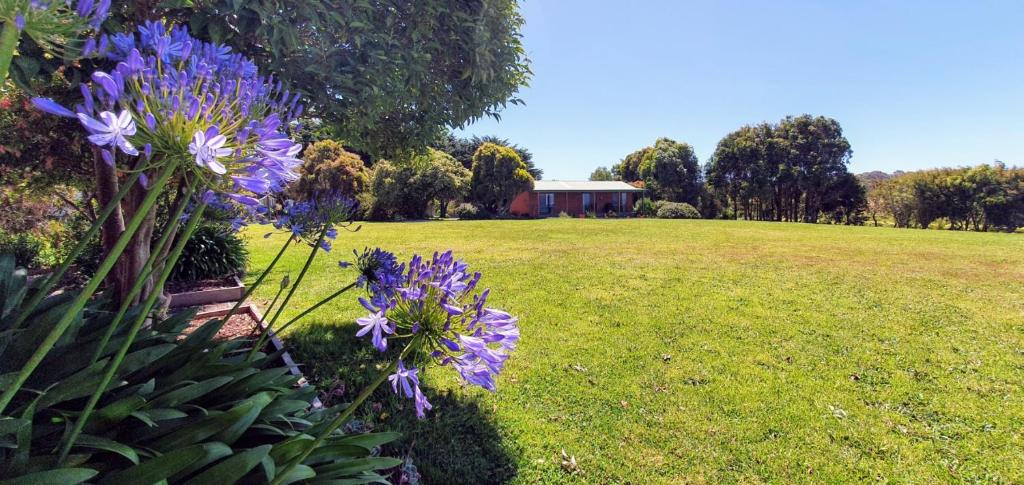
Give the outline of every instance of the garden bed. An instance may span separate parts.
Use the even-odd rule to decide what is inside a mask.
[[[245,286],[236,275],[218,280],[206,280],[184,284],[178,283],[169,284],[170,300],[169,307],[176,308],[206,305],[216,303],[236,301],[242,298],[245,292]]]
[[[255,337],[255,330],[263,318],[261,313],[254,305],[246,303],[242,305],[214,337],[215,340],[225,340]],[[309,383],[290,354],[286,351],[283,343],[271,329],[267,345],[269,352],[281,352],[280,360],[289,369],[289,373],[299,378],[298,385],[303,387],[309,385]],[[183,333],[183,336],[192,332],[210,319],[226,315],[231,308],[219,308],[214,310],[201,311],[197,313]],[[315,407],[321,407],[321,401],[315,398],[311,404]],[[265,328],[265,323],[260,327]]]

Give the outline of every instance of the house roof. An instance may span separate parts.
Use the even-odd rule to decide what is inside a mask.
[[[549,180],[534,181],[534,192],[602,192],[606,191],[613,192],[641,192],[644,190],[621,181],[571,181]]]

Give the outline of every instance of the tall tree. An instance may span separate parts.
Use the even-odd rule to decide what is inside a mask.
[[[656,197],[665,200],[676,202],[685,202],[695,206],[698,205],[701,187],[701,172],[698,160],[691,146],[685,143],[680,143],[667,138],[660,138],[656,142],[652,150],[647,152],[639,168],[639,175],[652,190]]]
[[[520,157],[532,177],[536,180],[541,180],[544,171],[536,167],[531,152],[527,149],[511,142],[507,139],[489,135],[481,137],[475,135],[470,138],[460,138],[450,133],[433,143],[432,147],[449,154],[461,163],[466,169],[472,169],[473,157],[479,147],[485,143],[491,143],[513,149]]]
[[[615,178],[611,171],[607,167],[601,166],[595,169],[590,175],[589,180],[594,181],[610,181],[615,180]]]
[[[483,143],[474,154],[470,192],[470,197],[493,214],[503,215],[507,212],[514,197],[523,192],[532,189],[534,180],[528,172],[526,166],[515,151],[510,148],[490,143]]]
[[[851,152],[849,143],[843,136],[838,122],[829,118],[803,115],[798,117],[787,117],[776,124],[764,123],[744,127],[723,137],[706,167],[707,181],[712,190],[731,207],[733,216],[759,220],[779,220],[815,222],[823,212],[834,213],[837,209],[844,214],[856,214],[858,207],[836,207],[837,201],[830,197],[830,191],[837,187],[853,190],[852,186],[847,185],[849,174],[846,168]],[[850,192],[843,195],[847,203],[854,203],[857,198]]]
[[[651,147],[646,147],[629,154],[618,163],[612,166],[611,170],[614,176],[621,180],[628,182],[636,182],[642,179],[639,172],[640,164],[647,155],[653,148]]]

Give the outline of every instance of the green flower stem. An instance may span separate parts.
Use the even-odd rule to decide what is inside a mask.
[[[251,335],[255,336],[262,328],[262,326],[266,319],[266,317],[272,310],[275,306],[279,299],[281,294],[288,288],[282,285],[278,290],[271,302],[265,311],[261,316],[258,323],[257,327],[252,330]]]
[[[268,266],[252,285],[247,288],[243,295],[228,312],[225,316],[218,318],[222,318],[226,321],[231,318],[248,298],[262,283],[276,265],[294,238],[289,237],[271,262]]]
[[[280,485],[284,477],[293,469],[304,460],[334,431],[348,420],[355,411],[397,368],[399,358],[393,362],[368,386],[357,396],[355,400],[340,413],[314,440],[310,445],[306,447],[302,453],[289,461],[280,472],[276,474],[274,479],[270,485]],[[406,352],[410,347],[405,348]]]
[[[158,259],[168,244],[172,242],[170,238],[172,225],[178,224],[192,196],[196,190],[196,186],[193,181],[178,202],[178,206],[170,216],[160,238],[154,248],[129,292],[121,303],[117,313],[105,332],[98,345],[90,362],[95,363],[102,356],[111,337],[132,305],[131,303],[144,287],[155,267]]]
[[[319,302],[306,309],[283,325],[277,330],[278,333],[282,332],[290,326],[299,320],[320,307],[336,298],[345,292],[356,286],[355,281],[337,291]],[[257,343],[252,349],[261,349],[269,334],[269,326],[261,332],[261,336]]]
[[[59,267],[48,276],[41,286],[34,294],[19,313],[11,327],[16,330],[28,318],[38,305],[48,294],[53,287],[59,282],[78,256],[87,248],[93,238],[100,230],[104,222],[114,211],[140,176],[142,172],[135,172],[130,175],[115,196],[103,210],[88,230],[79,241]]]
[[[104,279],[111,270],[146,216],[153,208],[164,186],[175,170],[176,165],[170,162],[152,186],[161,190],[150,190],[110,252],[100,265],[96,273],[79,294],[63,316],[39,345],[36,350],[18,373],[14,380],[0,397],[0,414],[4,411],[24,383],[68,328],[97,290]]]
[[[0,85],[7,79],[9,70],[18,41],[20,34],[19,30],[13,21],[5,21],[2,30],[0,33]]]
[[[125,358],[138,333],[163,290],[164,285],[172,272],[176,263],[188,241],[198,224],[206,207],[206,203],[202,202],[197,207],[168,257],[159,278],[152,291],[142,305],[142,309],[138,314],[129,329],[124,342],[109,363],[102,379],[91,396],[87,404],[76,421],[72,430],[61,449],[59,463],[63,463],[67,457],[75,441],[82,431],[97,403]]]
[[[320,244],[326,235],[327,227],[321,233],[316,243],[312,245],[312,249],[305,263],[296,280],[292,285],[285,297],[284,301],[280,305],[271,320],[266,326],[263,332],[268,333],[271,328],[280,316],[303,279],[315,258],[317,252],[320,248]],[[254,345],[248,356],[249,359],[253,358],[261,347]],[[260,342],[264,339],[261,337]]]

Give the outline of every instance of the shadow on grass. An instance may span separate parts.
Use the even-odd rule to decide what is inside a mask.
[[[516,476],[516,450],[510,450],[504,445],[491,416],[476,398],[432,389],[427,374],[423,390],[433,407],[424,420],[417,420],[411,400],[398,399],[386,383],[356,412],[357,424],[379,431],[399,431],[404,437],[388,449],[383,450],[384,455],[404,458],[410,455],[421,476],[422,483],[433,484],[478,483],[506,483]],[[351,401],[380,371],[377,367],[386,364],[398,349],[389,349],[388,354],[380,354],[365,340],[354,338],[357,327],[311,320],[285,335],[286,344],[308,379],[322,389],[321,398],[329,405]],[[435,368],[434,373],[446,370]]]

